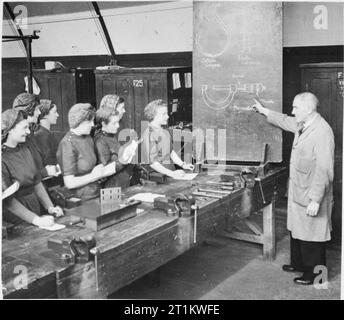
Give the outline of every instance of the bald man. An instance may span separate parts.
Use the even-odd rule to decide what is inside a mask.
[[[294,283],[305,285],[313,284],[317,274],[324,274],[322,267],[316,266],[326,266],[326,241],[331,240],[331,214],[333,202],[332,188],[334,160],[334,138],[332,129],[316,110],[320,102],[314,94],[308,92],[304,92],[295,96],[293,103],[292,117],[267,109],[258,101],[252,106],[254,110],[266,116],[269,123],[295,134],[290,161],[290,175],[289,179],[287,227],[290,232],[290,264],[283,265],[282,270],[289,272],[303,272],[302,276],[294,279]]]

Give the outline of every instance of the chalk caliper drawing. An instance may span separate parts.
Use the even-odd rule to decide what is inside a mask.
[[[266,87],[261,83],[247,83],[241,84],[239,81],[237,84],[219,85],[213,85],[210,89],[207,84],[203,84],[201,87],[203,101],[208,107],[214,110],[221,110],[227,107],[231,107],[236,110],[248,111],[250,106],[245,107],[241,107],[232,104],[235,97],[236,93],[241,92],[250,94],[254,94],[260,101],[266,104],[274,103],[273,100],[264,99],[260,97],[261,93],[265,91]],[[227,92],[226,96],[220,100],[216,101],[209,96],[208,90],[223,91]]]

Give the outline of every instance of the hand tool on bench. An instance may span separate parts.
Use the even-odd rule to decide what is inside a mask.
[[[234,187],[229,187],[224,186],[220,187],[221,190],[234,191]]]
[[[231,193],[231,191],[218,190],[214,189],[198,188],[197,187],[196,191],[209,193],[213,193],[218,194],[227,195]]]
[[[202,197],[213,198],[218,199],[222,199],[223,197],[224,196],[214,194],[210,194],[203,192],[196,191],[192,192],[192,195],[198,197],[198,196]]]
[[[228,182],[222,181],[216,182],[211,181],[207,182],[207,184],[218,185],[223,186],[234,187],[234,182]]]

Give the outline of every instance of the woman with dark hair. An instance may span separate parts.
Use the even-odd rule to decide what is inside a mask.
[[[55,166],[45,165],[43,160],[44,154],[40,149],[37,144],[34,138],[34,132],[37,128],[38,117],[39,117],[41,113],[40,108],[40,103],[39,99],[36,95],[24,92],[20,94],[14,99],[13,106],[14,110],[22,111],[26,114],[29,125],[30,132],[26,139],[26,143],[31,151],[35,161],[36,165],[39,169],[42,177],[55,176],[56,172]]]
[[[57,152],[58,144],[54,135],[50,130],[52,125],[55,125],[59,116],[57,111],[57,107],[51,100],[45,99],[41,99],[39,107],[40,113],[38,120],[38,127],[34,133],[34,140],[42,156],[43,164],[45,166],[49,165],[55,167],[57,163],[56,152]],[[58,175],[58,172],[55,174]]]
[[[12,108],[18,110],[25,112],[26,116],[27,114],[27,119],[29,123],[30,129],[31,130],[30,135],[33,135],[33,131],[31,127],[35,126],[36,123],[37,125],[39,115],[41,113],[39,108],[40,102],[39,98],[36,95],[24,92],[20,94],[14,99]]]
[[[97,110],[96,115],[96,121],[98,129],[95,135],[94,140],[99,163],[106,165],[110,163],[116,163],[116,174],[108,178],[103,187],[120,187],[124,188],[130,186],[130,181],[133,174],[133,165],[128,164],[128,159],[125,160],[121,157],[119,157],[121,146],[116,138],[116,134],[119,127],[120,115],[114,108],[102,107]]]
[[[90,199],[99,196],[100,187],[99,180],[115,173],[115,165],[111,164],[105,168],[103,164],[97,165],[97,158],[93,140],[90,134],[91,130],[94,125],[95,111],[93,107],[89,104],[78,103],[71,107],[68,114],[68,119],[70,130],[64,137],[59,144],[57,152],[57,159],[62,171],[65,186],[73,191],[76,196],[84,200]]]
[[[60,207],[54,206],[41,182],[41,176],[29,147],[25,142],[27,137],[30,133],[28,120],[25,112],[13,109],[9,109],[2,113],[2,186],[3,190],[7,188],[17,181],[20,186],[16,193],[3,201],[5,210],[3,211],[5,220],[12,222],[18,222],[17,217],[25,221],[41,227],[48,227],[54,223],[53,217],[49,216],[45,216],[41,217],[41,204],[46,211],[50,214],[58,216],[64,215]]]

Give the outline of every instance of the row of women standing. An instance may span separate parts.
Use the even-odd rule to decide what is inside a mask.
[[[90,104],[82,103],[72,106],[68,114],[68,121],[70,129],[58,145],[50,129],[52,125],[56,124],[58,114],[56,105],[51,100],[40,100],[34,94],[22,93],[14,100],[12,109],[6,110],[2,115],[2,185],[3,191],[17,180],[20,186],[18,191],[3,201],[4,219],[13,222],[25,221],[41,227],[46,227],[54,223],[54,216],[60,216],[64,214],[61,208],[53,204],[41,180],[59,175],[56,165],[60,166],[62,172],[64,185],[78,197],[85,200],[98,196],[101,187],[110,187],[119,186],[124,188],[129,186],[134,167],[131,162],[137,147],[137,141],[132,141],[129,153],[121,147],[116,137],[120,121],[125,111],[125,101],[116,95],[108,95],[103,98],[97,112]],[[146,116],[150,122],[149,127],[143,138],[143,148],[148,160],[147,165],[148,170],[154,170],[172,177],[177,178],[183,174],[183,170],[174,170],[174,166],[166,166],[166,159],[170,158],[175,163],[184,169],[193,169],[192,165],[188,165],[182,161],[172,149],[166,148],[168,138],[162,128],[168,118],[166,104],[161,100],[155,100],[147,105],[145,109]],[[97,127],[94,137],[90,135],[96,121]]]

